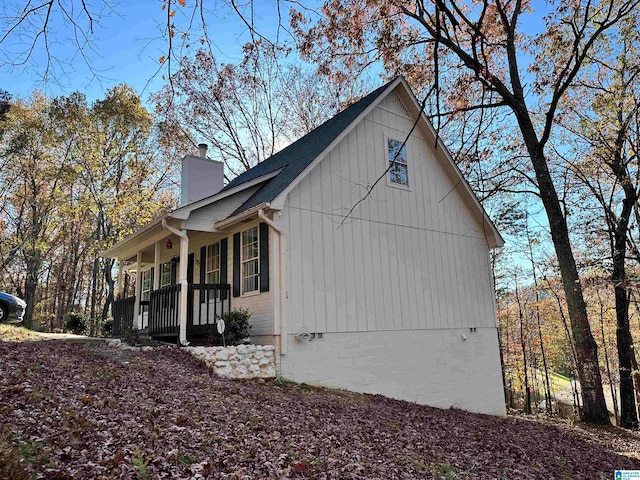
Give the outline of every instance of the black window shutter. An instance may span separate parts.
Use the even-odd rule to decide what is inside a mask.
[[[190,253],[189,255],[188,253],[187,274],[187,281],[190,285],[194,283],[194,267],[195,257],[194,253]]]
[[[206,265],[207,257],[206,259],[207,247],[203,246],[200,250],[200,262],[199,279],[200,285],[204,285],[206,282]],[[200,304],[205,303],[205,299],[206,295],[204,290],[200,290],[199,293]]]
[[[220,241],[220,283],[224,285],[228,284],[227,253],[228,245],[228,241],[226,237]],[[221,291],[220,296],[221,300],[226,300],[227,291],[226,289]]]
[[[240,233],[235,233],[233,236],[233,296],[236,297],[240,296]]]
[[[176,257],[171,258],[171,285],[175,285],[177,280],[177,263],[178,261]]]
[[[220,284],[227,284],[228,282],[227,256],[228,242],[227,238],[223,238],[220,242]]]
[[[269,229],[266,223],[262,222],[259,226],[260,258],[259,260],[260,264],[260,292],[264,292],[269,291]]]
[[[151,267],[150,272],[150,290],[153,290],[154,288],[154,274],[155,268],[153,267]]]
[[[200,269],[199,278],[200,284],[204,284],[208,282],[206,282],[206,276],[207,248],[208,247],[204,246],[200,248]]]

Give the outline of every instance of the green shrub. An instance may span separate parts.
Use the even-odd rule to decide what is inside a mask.
[[[250,336],[251,326],[249,320],[251,314],[248,310],[242,309],[237,309],[225,313],[221,316],[225,323],[224,340],[222,335],[218,334],[216,326],[212,326],[209,331],[208,339],[208,343],[214,345],[239,345],[245,343],[250,343]]]
[[[108,318],[102,323],[101,328],[101,336],[105,337],[109,337],[112,336],[113,330],[113,320],[112,318]]]
[[[65,323],[65,330],[74,334],[83,335],[87,333],[89,328],[89,323],[88,319],[84,316],[80,314],[76,313],[68,313]]]

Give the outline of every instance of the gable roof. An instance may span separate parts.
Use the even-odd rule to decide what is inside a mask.
[[[428,133],[427,137],[437,143],[436,157],[447,171],[460,180],[457,184],[464,192],[463,197],[470,203],[482,226],[488,244],[491,248],[502,246],[504,241],[445,146],[424,113],[405,79],[400,76],[375,90],[287,147],[235,178],[218,193],[166,213],[106,251],[101,255],[113,258],[129,244],[133,244],[147,232],[159,226],[162,220],[171,219],[182,221],[187,220],[193,211],[215,203],[224,198],[231,197],[254,186],[258,186],[257,190],[228,216],[212,225],[212,231],[218,228],[222,228],[262,208],[280,209],[283,201],[289,193],[325,156],[338,143],[374,108],[389,94],[394,90],[412,118],[419,118],[419,122]]]
[[[310,163],[314,160],[370,106],[397,80],[393,80],[372,92],[282,150],[232,180],[221,192],[237,187],[276,170],[281,169],[280,173],[269,181],[235,211],[232,216],[262,203],[272,201],[297,178]]]

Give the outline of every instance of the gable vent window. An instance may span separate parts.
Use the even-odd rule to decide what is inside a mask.
[[[409,186],[408,173],[408,162],[406,152],[406,146],[402,146],[402,142],[394,139],[388,138],[387,143],[388,161],[390,166],[389,173],[389,182],[396,185]]]
[[[244,294],[259,291],[259,251],[258,228],[257,226],[242,232],[241,238],[242,274],[242,293]]]

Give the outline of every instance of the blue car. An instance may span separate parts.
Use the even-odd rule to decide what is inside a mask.
[[[4,292],[0,292],[0,323],[18,323],[23,321],[23,319],[26,307],[26,302],[23,300],[13,295]]]

